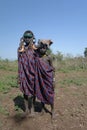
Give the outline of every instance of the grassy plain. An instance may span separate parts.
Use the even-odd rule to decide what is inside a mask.
[[[23,111],[23,97],[18,87],[17,80],[18,74],[17,61],[1,60],[0,61],[0,130],[27,130],[36,130],[34,129],[41,130],[86,130],[87,128],[87,59],[81,58],[66,58],[65,60],[59,61],[56,58],[53,62],[56,70],[55,77],[56,81],[55,82],[56,85],[55,90],[55,118],[53,122],[54,123],[51,123],[50,114],[48,113],[44,113],[44,115],[40,115],[40,113],[36,114],[37,115],[33,118],[26,117],[22,117]],[[49,109],[50,109],[48,105],[47,107]]]

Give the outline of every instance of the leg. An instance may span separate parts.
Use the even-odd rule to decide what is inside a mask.
[[[51,104],[51,118],[54,119],[54,104]]]
[[[42,102],[41,101],[42,107],[42,114],[44,114],[45,110],[45,104]]]
[[[35,101],[35,97],[33,95],[31,101],[32,99],[31,103],[32,101],[31,108],[31,114],[33,117],[35,113],[34,112]]]
[[[28,114],[29,113],[28,102],[28,96],[24,94],[24,98],[25,108],[25,114]]]
[[[35,100],[34,96],[30,96],[32,97],[29,97],[29,105],[30,113],[33,118],[34,115],[34,108]]]

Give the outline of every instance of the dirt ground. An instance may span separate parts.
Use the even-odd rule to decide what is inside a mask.
[[[51,117],[50,113],[46,112],[43,114],[41,114],[40,105],[41,104],[37,105],[36,103],[35,117],[24,116],[24,110],[23,112],[24,106],[24,102],[22,96],[21,96],[22,94],[19,89],[20,88],[11,88],[8,93],[2,94],[4,93],[0,93],[0,103],[4,108],[0,114],[0,130],[87,130],[87,87],[86,85],[78,86],[74,85],[66,86],[60,86],[59,84],[59,80],[61,79],[65,79],[63,78],[67,76],[66,75],[62,73],[60,74],[56,74],[56,79],[55,98],[55,117],[53,121],[51,121]],[[50,106],[46,105],[47,109],[50,110]]]

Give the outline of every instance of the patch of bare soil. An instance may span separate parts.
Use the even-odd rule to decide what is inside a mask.
[[[55,117],[53,121],[51,121],[51,117],[50,113],[46,112],[43,114],[41,114],[41,108],[40,104],[36,105],[35,117],[31,117],[27,116],[24,115],[24,102],[22,96],[19,95],[22,95],[19,89],[17,88],[13,88],[8,92],[10,93],[3,94],[1,93],[0,105],[6,110],[4,111],[3,109],[2,112],[0,114],[0,130],[87,130],[87,87],[85,86],[74,86],[58,87],[58,83],[56,83],[55,94]],[[48,110],[49,109],[50,111],[50,108],[47,104],[46,106]],[[18,105],[18,109],[17,106],[14,105]],[[62,75],[61,76],[62,78]]]

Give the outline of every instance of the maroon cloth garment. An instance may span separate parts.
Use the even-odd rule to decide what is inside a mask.
[[[48,64],[50,63],[48,63],[38,56],[37,53],[35,53],[32,49],[28,49],[27,51],[22,53],[18,53],[18,69],[20,84],[20,89],[24,94],[29,96],[34,95],[42,102],[48,104],[53,104],[54,100],[54,96],[53,79],[53,67]]]
[[[38,54],[35,59],[36,65],[36,73],[35,78],[36,76],[35,81],[35,86],[37,98],[42,102],[48,104],[53,104],[54,102],[54,94],[53,79],[53,67],[48,64],[50,63],[47,63],[47,62],[43,60],[43,58],[38,57]]]
[[[34,55],[34,51],[31,49],[27,49],[29,50],[24,51],[26,52],[18,53],[18,69],[20,84],[20,89],[24,94],[29,96],[34,95],[34,85],[35,81],[34,83],[35,79],[35,64]]]

